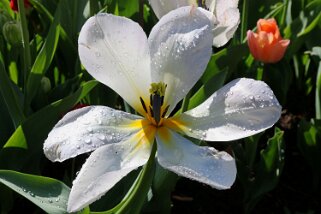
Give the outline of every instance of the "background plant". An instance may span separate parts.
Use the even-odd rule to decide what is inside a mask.
[[[238,212],[241,208],[245,213],[254,212],[320,212],[321,188],[320,184],[321,162],[321,112],[320,108],[321,78],[321,0],[272,0],[266,1],[240,0],[241,22],[235,36],[228,44],[221,48],[213,50],[213,55],[205,73],[197,85],[191,90],[190,99],[182,105],[185,110],[196,106],[226,82],[239,77],[248,77],[265,81],[272,89],[283,107],[283,114],[276,126],[261,134],[231,143],[211,142],[195,142],[234,152],[238,167],[238,178],[230,191],[218,191],[185,179],[181,179],[157,166],[152,187],[144,205],[144,212],[159,211],[211,213],[215,211],[225,213]],[[64,213],[71,183],[87,155],[83,155],[62,164],[51,163],[44,157],[42,148],[44,140],[56,122],[66,113],[79,103],[90,105],[105,105],[132,111],[112,90],[94,81],[81,66],[78,58],[77,43],[79,31],[86,19],[99,12],[106,12],[128,17],[140,23],[148,34],[157,19],[147,1],[119,0],[54,0],[50,1],[38,0],[30,0],[31,7],[24,9],[22,0],[18,0],[19,12],[11,11],[8,0],[0,0],[0,147],[0,207],[2,213],[38,212],[40,208],[50,213]],[[275,64],[263,64],[254,60],[250,54],[245,39],[247,30],[255,28],[258,18],[275,18],[279,25],[282,36],[291,41],[285,56],[281,61]],[[140,172],[135,170],[121,182],[110,192],[89,208],[95,211],[120,210],[120,206],[116,206],[126,194]],[[81,212],[90,212],[88,208]],[[129,194],[123,202],[130,198]]]

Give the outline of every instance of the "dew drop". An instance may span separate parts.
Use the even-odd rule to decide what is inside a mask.
[[[105,136],[101,134],[97,136],[99,137],[98,138],[101,140],[105,140]]]
[[[53,203],[52,199],[48,199],[49,204],[50,203]]]
[[[90,144],[91,143],[91,139],[89,138],[85,138],[85,142],[86,144]]]
[[[54,200],[57,202],[61,199],[58,197]]]

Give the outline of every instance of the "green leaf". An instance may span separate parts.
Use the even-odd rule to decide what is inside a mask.
[[[241,44],[239,45],[234,45],[224,49],[212,55],[212,56],[203,75],[201,79],[202,82],[205,83],[219,72],[223,71],[224,69],[228,68],[228,71],[229,75],[235,71],[237,67],[238,63],[242,61],[244,57],[248,55],[248,49],[247,44]]]
[[[37,0],[30,0],[30,2],[35,9],[41,14],[42,14],[50,20],[52,24],[53,23],[55,19],[56,20],[43,4]],[[67,34],[63,26],[59,25],[58,26],[60,29],[60,38],[68,43],[68,47],[71,47],[75,54],[77,51],[74,46],[70,38]],[[61,11],[62,9],[62,5],[61,7],[63,1],[60,1],[58,7],[57,6],[57,11]],[[60,23],[62,22],[62,18],[60,16]]]
[[[312,169],[314,171],[320,176],[321,176],[321,168],[320,164],[321,160],[321,120],[313,119],[309,122],[303,119],[299,124],[298,133],[298,146],[301,152]]]
[[[321,19],[321,13],[319,13],[310,23],[304,30],[300,32],[297,36],[300,37],[309,33],[318,25]]]
[[[59,214],[66,213],[68,197],[69,197],[70,188],[63,183],[57,180],[51,178],[21,173],[19,172],[7,170],[0,170],[0,182],[4,184],[19,194],[23,196],[48,213],[55,214]]]
[[[247,158],[253,154],[253,149],[244,149],[239,146],[235,147],[236,161],[237,161],[238,177],[243,187],[245,192],[244,197],[244,201],[246,213],[248,213],[253,209],[255,205],[263,195],[265,193],[270,191],[278,184],[279,178],[282,172],[284,164],[284,145],[283,136],[284,132],[277,128],[275,128],[275,132],[272,138],[268,139],[266,148],[260,151],[259,162],[252,164],[253,157]],[[253,138],[254,142],[258,142],[258,139]]]
[[[0,92],[6,105],[10,115],[13,123],[15,127],[18,127],[20,123],[24,120],[24,115],[20,105],[19,104],[17,95],[12,87],[12,84],[5,70],[4,65],[2,59],[2,57],[0,57]]]
[[[136,13],[138,13],[139,9],[139,1],[125,0],[118,0],[118,7],[119,15],[122,16],[130,17],[134,15]]]
[[[148,161],[143,167],[137,178],[128,193],[124,198],[118,205],[111,209],[103,212],[91,212],[94,214],[115,214],[113,213],[122,214],[137,214],[141,213],[141,210],[144,203],[147,197],[147,194],[149,190],[154,176],[155,168],[156,141],[155,143],[154,141],[152,148],[151,154]]]
[[[1,93],[0,94],[0,113],[1,117],[0,124],[0,128],[1,132],[0,137],[0,149],[3,145],[8,139],[14,130],[13,122],[12,121],[9,113],[9,109],[7,109],[7,107]]]
[[[315,56],[319,59],[316,61],[319,61],[318,66],[318,68],[316,78],[316,82],[315,99],[315,103],[316,119],[321,119],[321,47],[313,47],[312,50],[311,55],[314,56]]]
[[[4,164],[11,164],[11,159],[14,159],[13,163],[14,163],[16,167],[22,168],[26,161],[22,156],[25,155],[30,158],[37,158],[41,157],[43,143],[47,136],[49,132],[52,128],[62,116],[66,113],[77,103],[83,98],[97,85],[97,81],[89,81],[81,87],[73,94],[61,100],[57,101],[35,113],[23,122],[10,138],[5,145],[3,150],[0,154],[0,168],[9,167]],[[12,150],[13,154],[9,152],[14,148],[18,148],[23,149],[25,148],[28,147],[28,152],[21,155],[19,160],[15,158],[15,154],[16,150]],[[4,153],[7,149],[9,153]]]
[[[33,98],[36,94],[39,87],[40,87],[40,83],[41,79],[46,72],[51,63],[56,51],[57,46],[59,38],[59,34],[60,28],[58,24],[60,14],[57,12],[54,19],[55,21],[52,23],[50,28],[45,42],[32,67],[31,72],[28,78],[26,95],[26,105],[24,106],[29,106]]]
[[[227,69],[224,70],[216,74],[205,83],[191,98],[189,102],[188,107],[187,109],[191,109],[197,106],[207,99],[209,97],[217,90],[223,86],[226,80],[227,74],[228,74]]]

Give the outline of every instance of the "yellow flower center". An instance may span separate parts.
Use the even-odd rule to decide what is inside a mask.
[[[169,108],[169,105],[165,106],[164,105],[164,99],[167,85],[162,82],[158,82],[160,83],[153,83],[151,84],[151,88],[149,89],[150,95],[149,105],[145,105],[147,104],[146,100],[145,102],[142,97],[140,97],[140,101],[144,110],[146,114],[146,118],[154,125],[158,127],[162,126],[163,120]]]

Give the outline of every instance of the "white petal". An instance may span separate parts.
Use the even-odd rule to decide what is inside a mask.
[[[281,107],[277,99],[268,85],[261,81],[243,78],[234,80],[216,92],[203,103],[197,107],[171,119],[176,125],[177,129],[192,137],[212,141],[227,141],[234,140],[250,136],[269,128],[276,122],[277,122],[281,114]]]
[[[234,159],[226,152],[219,152],[211,147],[203,147],[197,146],[177,133],[173,132],[166,128],[162,128],[156,135],[157,145],[157,156],[159,164],[163,167],[180,175],[209,185],[212,187],[219,189],[226,189],[231,187],[236,177],[236,167]]]
[[[159,19],[166,14],[172,10],[176,9],[183,6],[194,5],[196,6],[197,4],[195,0],[149,0],[149,2],[154,12]]]
[[[165,97],[165,104],[170,104],[170,112],[175,106],[188,92],[198,80],[203,73],[211,56],[212,50],[212,41],[213,39],[212,28],[214,24],[208,11],[198,8],[188,6],[179,8],[170,12],[164,16],[162,18],[151,31],[149,38],[150,51],[152,59],[152,81],[157,82],[161,81],[168,85],[167,86]]]
[[[212,8],[215,10],[209,10],[212,12],[218,17],[223,17],[226,10],[233,8],[237,9],[238,8],[238,4],[239,0],[214,0],[215,4],[215,8]],[[206,2],[207,5],[207,2],[211,2],[209,1]],[[227,16],[226,19],[228,18]]]
[[[94,78],[108,86],[114,90],[134,108],[143,115],[143,111],[139,98],[140,96],[145,99],[149,99],[149,95],[148,91],[150,86],[150,60],[149,49],[147,39],[145,34],[141,27],[136,23],[127,18],[115,16],[110,14],[101,13],[87,20],[81,30],[79,37],[79,53],[81,62],[87,70]]]
[[[215,17],[216,17],[219,24],[214,28],[214,36],[213,45],[217,47],[219,47],[225,45],[233,36],[240,22],[240,14],[238,8],[238,0],[216,0],[214,1],[206,1],[206,3],[211,11],[212,11]]]
[[[94,151],[87,160],[83,166],[73,184],[70,194],[67,208],[68,212],[74,212],[79,210],[97,200],[114,186],[118,182],[131,171],[143,165],[147,162],[150,155],[151,145],[152,142],[145,142],[144,133],[141,132],[124,142],[117,144],[106,145]]]
[[[47,158],[53,161],[63,161],[69,158],[71,158],[83,153],[91,151],[102,145],[116,143],[126,139],[138,131],[142,127],[137,126],[133,126],[134,121],[140,121],[141,117],[112,109],[104,106],[91,106],[72,111],[67,114],[60,120],[49,134],[44,144],[44,152]]]

